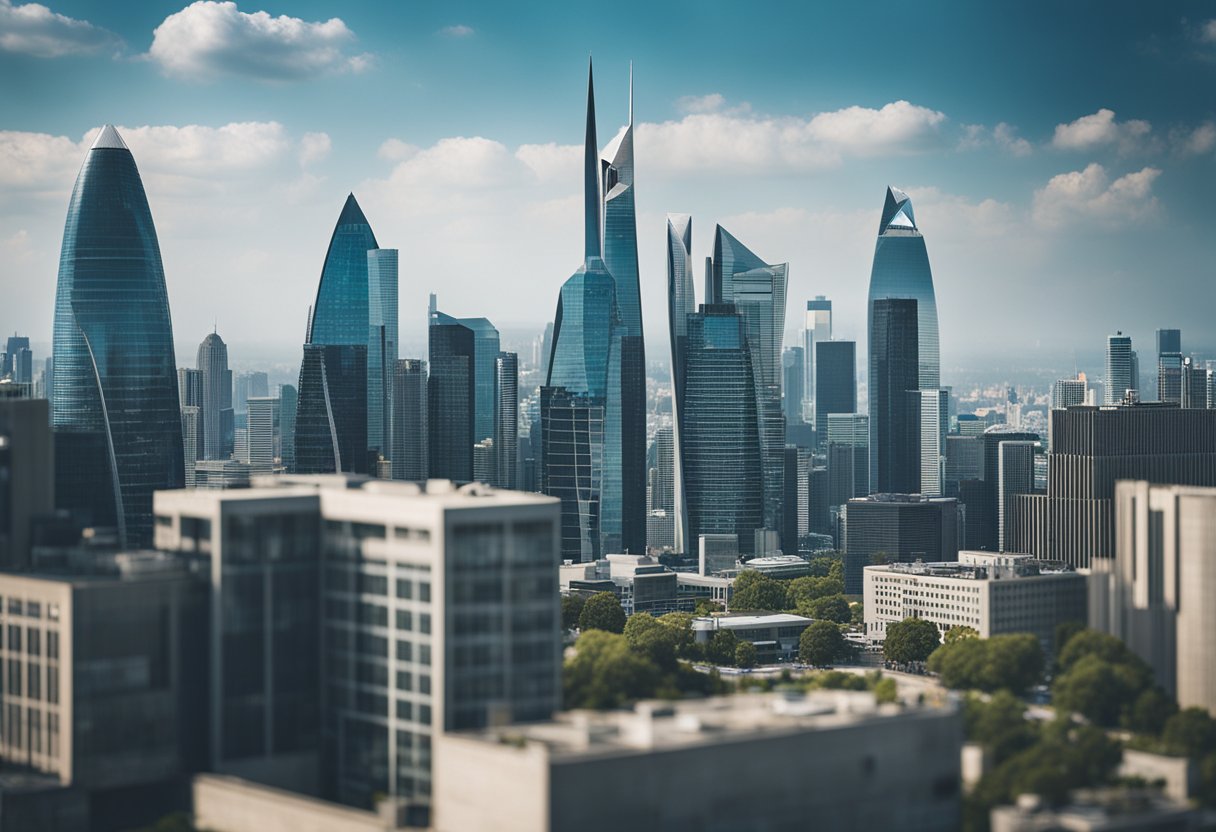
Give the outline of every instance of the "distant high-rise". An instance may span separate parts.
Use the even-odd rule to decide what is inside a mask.
[[[782,390],[783,410],[787,425],[802,423],[805,379],[804,352],[803,347],[791,347],[784,350],[782,357],[783,391]]]
[[[280,401],[280,445],[279,449],[282,467],[285,472],[295,473],[295,431],[296,415],[298,407],[298,393],[295,387],[289,384],[281,384],[278,390],[278,397]]]
[[[430,373],[428,384],[428,470],[431,477],[448,479],[458,482],[470,482],[473,478],[473,446],[477,440],[475,433],[476,417],[476,333],[461,320],[436,312],[432,314],[428,330]]]
[[[920,481],[919,493],[929,496],[944,496],[946,438],[948,431],[948,391],[941,389],[915,391],[911,393],[919,427],[917,442],[919,457]]]
[[[668,312],[671,352],[673,419],[673,498],[674,528],[673,545],[676,552],[687,553],[696,546],[697,537],[689,537],[683,475],[681,426],[685,392],[688,321],[688,316],[696,311],[695,294],[691,256],[692,219],[689,215],[669,214],[667,218],[666,249]]]
[[[1053,386],[1052,395],[1052,409],[1063,409],[1071,406],[1085,404],[1088,388],[1087,381],[1083,373],[1076,378],[1058,379]]]
[[[280,416],[280,401],[277,397],[252,397],[248,401],[248,426],[247,430],[248,452],[248,460],[255,473],[271,473],[275,468],[279,458]]]
[[[871,303],[869,372],[870,486],[873,493],[917,493],[921,486],[921,469],[919,455],[920,428],[916,402],[921,367],[925,364],[919,360],[918,301],[913,299],[878,298]]]
[[[1109,405],[1123,402],[1129,390],[1135,390],[1136,386],[1133,380],[1132,339],[1119,333],[1108,337],[1106,356],[1106,383],[1104,403]]]
[[[198,348],[197,366],[202,378],[201,414],[203,438],[203,460],[221,460],[229,458],[233,451],[234,433],[233,384],[232,373],[228,365],[227,346],[219,335],[214,332],[205,337]]]
[[[1195,365],[1194,361],[1190,356],[1183,360],[1180,377],[1180,403],[1183,408],[1200,409],[1212,407],[1212,403],[1208,402],[1208,371]]]
[[[114,127],[106,125],[93,143],[75,184],[65,224],[56,297],[53,343],[55,369],[53,397],[57,506],[72,510],[82,520],[96,525],[117,527],[121,546],[144,547],[151,545],[153,491],[184,486],[184,449],[169,305],[156,232],[135,161]]]
[[[996,487],[997,497],[997,505],[998,551],[1007,552],[1006,519],[1012,517],[1013,497],[1034,493],[1034,461],[1038,443],[1029,441],[1001,441],[998,446],[998,457]]]
[[[861,594],[863,587],[863,569],[874,562],[875,555],[885,558],[888,562],[912,562],[918,560],[928,562],[957,561],[959,548],[957,501],[952,498],[933,498],[920,495],[892,494],[877,494],[851,500],[845,506],[845,591],[850,594]]]
[[[54,449],[48,402],[0,394],[0,568],[7,570],[24,570],[31,565],[32,519],[51,514],[55,508],[54,463]]]
[[[842,506],[850,499],[869,495],[869,418],[866,414],[850,413],[829,414],[827,419],[826,436],[828,483],[827,503],[830,508]]]
[[[394,249],[374,249],[367,252],[369,322],[368,327],[367,390],[367,431],[369,454],[387,457],[391,443],[392,419],[392,383],[398,352],[398,251]]]
[[[1158,397],[1160,401],[1180,403],[1182,394],[1181,389],[1182,357],[1180,329],[1158,329],[1156,333],[1158,360],[1157,368],[1158,376]]]
[[[245,371],[237,374],[235,378],[233,398],[234,413],[239,424],[245,425],[244,417],[248,414],[248,399],[256,397],[266,397],[269,393],[269,380],[267,372],[255,371]]]
[[[815,418],[816,444],[820,447],[826,447],[829,416],[833,414],[851,414],[857,411],[856,367],[856,343],[852,341],[841,341],[823,340],[815,343],[815,387],[816,391]]]
[[[0,364],[0,378],[12,375],[14,381],[20,381],[16,377],[16,361],[20,351],[31,349],[28,336],[19,336],[14,334],[6,339],[6,346],[3,356],[3,360]]]
[[[429,478],[428,455],[428,421],[427,362],[417,359],[399,359],[396,364],[393,386],[393,439],[390,456],[392,478],[401,480],[424,481]]]
[[[369,262],[368,253],[379,248],[375,236],[353,194],[349,194],[335,227],[321,273],[315,304],[311,312],[300,373],[295,452],[296,470],[302,473],[354,472],[367,474],[371,469],[368,447],[368,345],[371,332]]]
[[[518,378],[519,370],[517,353],[500,352],[496,359],[496,388],[498,398],[495,415],[495,425],[493,433],[495,458],[495,474],[492,484],[502,488],[518,489],[518,418],[519,414],[518,393]]]
[[[23,384],[33,384],[33,354],[30,348],[26,347],[20,347],[12,359],[12,381]]]
[[[178,380],[179,400],[180,406],[197,406],[201,407],[202,403],[203,376],[201,370],[188,368],[178,368]]]
[[[201,407],[197,405],[182,405],[181,413],[183,437],[184,483],[185,488],[193,488],[196,484],[195,474],[196,466],[201,458],[201,428],[202,424]]]
[[[805,371],[804,394],[806,406],[803,411],[807,419],[813,419],[816,424],[818,418],[810,414],[817,392],[815,388],[817,379],[815,343],[832,340],[832,302],[823,295],[817,295],[813,300],[807,300],[803,332],[803,346],[805,361]]]
[[[473,338],[473,350],[470,367],[473,395],[471,432],[474,442],[494,437],[495,415],[497,405],[496,362],[500,352],[500,334],[491,322],[484,317],[468,318],[457,318],[436,310],[430,316],[430,324],[446,326],[458,325],[470,330]],[[435,368],[435,360],[432,356],[432,372]],[[437,298],[432,294],[432,299],[437,302]]]
[[[653,465],[651,469],[649,490],[650,496],[649,511],[662,510],[670,516],[674,511],[675,499],[674,481],[675,477],[674,444],[674,431],[672,427],[664,427],[658,429],[655,433],[652,445]]]

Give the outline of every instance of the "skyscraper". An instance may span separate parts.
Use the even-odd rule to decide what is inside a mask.
[[[6,338],[6,347],[3,356],[3,361],[0,365],[0,377],[16,374],[16,361],[19,354],[22,350],[29,350],[30,344],[28,337],[15,335]],[[20,380],[14,377],[14,381]]]
[[[546,382],[541,391],[543,462],[542,486],[546,493],[559,498],[562,508],[562,556],[583,562],[625,548],[622,453],[622,384],[621,339],[625,332],[616,293],[616,283],[602,259],[601,180],[595,121],[593,80],[589,69],[584,165],[584,263],[561,287],[555,316],[552,349]]]
[[[390,456],[392,479],[424,481],[428,478],[428,392],[427,362],[417,359],[399,359],[396,364],[393,386],[393,439]]]
[[[804,391],[805,379],[804,352],[802,347],[789,347],[782,352],[783,396],[783,411],[787,425],[802,423],[803,402],[805,398]]]
[[[195,464],[203,458],[202,411],[203,389],[203,375],[200,369],[178,368],[178,384],[182,423],[184,460],[184,485],[188,488],[195,487]]]
[[[295,473],[295,427],[298,404],[298,394],[296,388],[289,384],[283,384],[279,386],[278,395],[280,402],[280,446],[279,450],[283,470],[288,473]]]
[[[473,405],[471,429],[474,442],[494,437],[495,415],[497,406],[496,363],[500,350],[500,334],[490,321],[484,317],[466,318],[457,318],[434,309],[430,317],[431,325],[459,325],[472,332],[473,344],[470,368],[473,393]],[[432,294],[432,301],[437,302],[436,296]],[[432,356],[432,370],[434,370],[434,360]]]
[[[233,382],[231,371],[228,366],[227,348],[222,338],[215,331],[205,337],[198,348],[197,364],[202,380],[201,408],[203,460],[220,460],[229,458],[233,451],[234,412],[232,404]]]
[[[306,335],[299,385],[299,401],[296,420],[296,469],[303,474],[342,471],[366,473],[371,470],[368,448],[368,345],[371,332],[369,262],[368,252],[379,248],[375,237],[353,194],[348,195],[330,241]]]
[[[428,332],[430,371],[428,386],[428,468],[430,477],[450,479],[457,482],[468,482],[473,480],[473,446],[476,441],[476,333],[462,321],[435,311],[431,316]]]
[[[925,365],[919,360],[918,301],[914,299],[879,298],[870,304],[869,408],[871,490],[875,493],[916,493],[920,490],[919,437],[920,431],[916,403],[919,368]]]
[[[1137,389],[1133,379],[1132,340],[1130,336],[1124,336],[1119,332],[1107,338],[1105,404],[1117,404],[1123,401],[1128,391]]]
[[[1181,334],[1179,329],[1158,329],[1156,333],[1158,360],[1158,401],[1181,403],[1181,375],[1182,367]]]
[[[267,372],[257,371],[245,371],[237,374],[235,378],[233,401],[234,413],[236,417],[236,422],[241,426],[245,425],[245,417],[248,412],[248,399],[256,397],[266,397],[269,393],[269,380]]]
[[[914,398],[919,426],[918,444],[919,448],[920,483],[919,492],[927,496],[944,496],[946,438],[949,426],[948,411],[948,391],[941,389],[915,391],[909,394]]]
[[[997,507],[998,551],[1007,551],[1006,521],[1012,517],[1013,497],[1034,493],[1034,460],[1038,443],[1030,441],[1001,441],[998,446],[998,458],[996,487],[997,495]]]
[[[519,414],[518,397],[518,355],[511,352],[500,352],[496,359],[496,388],[498,398],[495,415],[494,442],[493,446],[496,457],[494,486],[515,490],[518,486],[518,418]]]
[[[385,457],[390,450],[392,423],[392,382],[398,351],[398,251],[394,249],[374,249],[367,251],[369,313],[367,375],[367,430],[369,453]]]
[[[93,143],[77,179],[67,213],[56,295],[53,343],[55,369],[53,396],[57,503],[91,524],[117,527],[122,546],[143,547],[152,543],[152,491],[184,486],[182,426],[168,298],[156,232],[135,161],[114,127],[106,125]]]
[[[855,342],[825,340],[816,342],[815,373],[816,402],[815,413],[816,445],[820,447],[825,447],[828,440],[828,419],[831,414],[853,414],[857,409]]]
[[[828,503],[829,509],[839,507],[853,498],[866,496],[869,492],[869,416],[857,413],[829,414],[827,421],[827,441]]]
[[[816,355],[815,346],[817,342],[832,340],[832,302],[823,295],[817,295],[813,300],[807,300],[803,333],[803,345],[805,361],[805,374],[804,393],[807,407],[803,407],[807,419],[818,419],[811,414],[811,408],[817,394],[815,387],[817,377],[815,363]]]
[[[696,309],[691,257],[692,217],[687,215],[668,214],[666,242],[668,312],[671,349],[673,418],[673,476],[674,548],[676,552],[687,553],[696,546],[697,536],[689,537],[689,532],[683,473],[681,427],[685,391],[688,318]]]
[[[1088,392],[1087,381],[1083,373],[1076,378],[1058,379],[1053,386],[1052,397],[1052,409],[1063,409],[1071,406],[1084,404]]]
[[[248,426],[247,430],[248,452],[248,460],[254,473],[270,473],[274,471],[279,460],[280,430],[280,399],[273,397],[252,397],[248,401]]]

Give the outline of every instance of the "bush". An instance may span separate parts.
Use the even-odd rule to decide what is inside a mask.
[[[616,596],[611,592],[600,592],[591,596],[585,603],[579,617],[579,627],[583,630],[597,629],[619,634],[623,632],[626,622],[626,616]]]
[[[1165,746],[1171,753],[1184,755],[1197,760],[1216,751],[1216,722],[1204,708],[1192,707],[1178,712],[1167,719],[1162,732],[1162,740]]]
[[[878,679],[873,688],[876,702],[880,704],[890,703],[894,703],[898,701],[898,689],[895,680],[891,678]]]
[[[1131,710],[1141,693],[1150,687],[1151,679],[1142,667],[1135,664],[1116,663],[1103,659],[1099,653],[1090,653],[1072,661],[1066,672],[1057,677],[1053,684],[1053,701],[1058,711],[1079,713],[1097,725],[1110,728],[1131,720]],[[1079,634],[1070,642],[1070,646],[1081,639]]]

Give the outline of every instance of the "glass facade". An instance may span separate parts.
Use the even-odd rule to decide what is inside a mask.
[[[167,292],[156,232],[135,161],[113,128],[108,125],[88,153],[74,188],[65,225],[57,287],[53,339],[53,422],[56,435],[56,503],[91,524],[117,527],[123,547],[147,547],[152,541],[152,492],[184,486],[184,456],[176,367]]]
[[[494,437],[494,416],[497,403],[495,366],[500,350],[500,336],[498,331],[487,318],[458,318],[436,311],[431,317],[432,325],[457,325],[465,327],[473,333],[472,373],[473,379],[472,443]]]
[[[683,477],[681,426],[686,366],[688,316],[696,311],[691,255],[692,219],[689,215],[669,215],[667,217],[667,244],[666,249],[669,331],[671,343],[674,478],[673,487],[674,533],[673,546],[676,552],[687,552],[696,542],[690,543]]]
[[[831,414],[850,414],[856,412],[856,343],[852,341],[822,341],[815,344],[816,388],[817,392],[815,414],[816,445],[823,448],[828,440],[828,419]]]
[[[496,412],[494,452],[496,456],[495,471],[496,475],[494,486],[511,489],[518,488],[518,429],[519,415],[518,392],[518,357],[516,353],[500,352],[496,360],[496,385],[498,393]]]
[[[367,428],[369,450],[388,456],[391,444],[392,416],[392,389],[393,375],[398,353],[398,251],[394,249],[375,249],[367,251],[369,306],[367,398],[368,423]]]
[[[428,423],[427,362],[416,359],[399,359],[396,366],[393,388],[393,442],[391,450],[391,474],[393,479],[423,481],[428,478]]]
[[[475,380],[476,366],[476,333],[457,319],[437,313],[428,328],[430,364],[430,376],[428,384],[429,476],[437,478],[444,478],[459,482],[470,482],[473,478],[473,454],[476,399]]]
[[[871,306],[869,400],[870,404],[870,484],[873,493],[915,493],[919,491],[921,476],[919,455],[918,328],[918,301],[911,299],[878,299]]]
[[[328,345],[306,344],[304,348],[295,427],[295,466],[298,473],[367,472],[368,462],[366,435],[367,423],[366,370],[367,354],[365,345]]]

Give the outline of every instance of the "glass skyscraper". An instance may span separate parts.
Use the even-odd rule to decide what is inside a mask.
[[[399,359],[396,364],[393,391],[393,442],[391,452],[391,474],[393,479],[423,481],[428,478],[428,427],[427,362],[417,359]]]
[[[202,376],[201,409],[203,440],[203,459],[212,460],[229,459],[233,450],[234,412],[232,399],[233,389],[233,377],[228,365],[227,348],[222,338],[215,331],[204,338],[198,349],[197,358],[197,367]]]
[[[918,493],[921,481],[919,446],[920,428],[919,419],[918,367],[923,365],[918,356],[918,302],[913,299],[881,298],[871,304],[869,401],[870,405],[870,485],[873,493]]]
[[[135,160],[114,127],[106,124],[92,146],[78,176],[67,213],[58,278],[53,335],[53,424],[56,435],[56,505],[72,510],[84,523],[116,527],[123,547],[146,547],[152,544],[152,492],[184,486],[184,453],[175,357],[166,285],[155,228]]]
[[[690,536],[683,477],[681,425],[684,396],[688,316],[696,311],[691,252],[692,219],[690,215],[668,214],[667,219],[667,243],[666,250],[669,328],[671,345],[674,475],[673,473],[674,550],[681,553],[696,551],[697,539]]]
[[[324,473],[340,471],[364,473],[371,471],[368,436],[369,418],[369,341],[371,337],[369,253],[379,248],[369,224],[353,194],[349,194],[337,223],[324,262],[315,305],[311,312],[301,368],[296,429],[296,470],[301,473]],[[392,267],[391,280],[395,296],[396,272]],[[387,311],[382,308],[381,325],[387,324]],[[386,271],[391,264],[377,261]]]
[[[473,480],[473,454],[476,402],[475,374],[476,366],[476,333],[463,322],[439,312],[432,312],[428,329],[430,372],[428,383],[428,437],[429,476],[467,483]]]
[[[367,431],[369,451],[387,457],[390,451],[392,424],[392,383],[398,352],[398,251],[394,249],[375,249],[367,251],[368,288],[369,296],[367,398]]]
[[[483,317],[473,318],[459,318],[434,310],[430,318],[432,324],[463,326],[473,333],[472,378],[474,402],[473,401],[472,428],[473,442],[495,437],[495,411],[497,404],[496,372],[495,368],[500,349],[500,333],[489,320]],[[437,299],[432,295],[433,304]]]
[[[851,414],[856,412],[856,343],[852,341],[840,341],[826,340],[815,342],[816,356],[815,361],[816,383],[815,427],[817,447],[826,447],[828,440],[828,417],[833,414]]]
[[[494,449],[496,460],[494,485],[508,489],[518,489],[518,470],[519,466],[518,449],[518,354],[511,352],[500,352],[496,360],[496,386],[498,397],[495,416]]]

